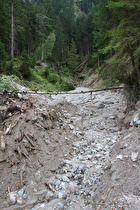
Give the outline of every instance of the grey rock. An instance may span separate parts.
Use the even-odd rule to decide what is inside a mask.
[[[10,192],[9,195],[10,202],[13,204],[15,204],[17,200],[17,192]]]
[[[74,126],[70,124],[69,125],[70,129],[73,130],[74,130]]]
[[[135,122],[135,126],[136,126],[140,125],[140,120],[139,120]]]
[[[24,186],[23,188],[18,191],[18,193],[21,197],[22,196],[25,190]]]
[[[64,208],[64,204],[61,202],[60,201],[57,205],[57,207],[59,210],[63,210]]]
[[[136,152],[132,152],[131,155],[131,160],[134,162],[138,160],[138,154],[140,153]]]
[[[70,182],[69,178],[65,175],[61,177],[60,180],[66,182]]]
[[[17,195],[17,204],[23,205],[21,204],[23,204],[23,200],[21,196],[19,195]]]
[[[63,199],[61,198],[66,198],[66,194],[65,191],[62,191],[58,192],[58,198]]]

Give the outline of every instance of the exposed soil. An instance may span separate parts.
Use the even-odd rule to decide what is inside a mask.
[[[5,210],[18,210],[22,209],[26,210],[55,209],[99,209],[116,210],[120,209],[131,210],[140,210],[140,103],[138,102],[135,110],[130,112],[127,116],[123,113],[126,107],[121,91],[116,92],[104,91],[93,93],[73,94],[66,94],[50,95],[32,92],[28,92],[15,95],[14,97],[7,93],[1,92],[0,99],[0,136],[1,140],[0,161],[0,209]],[[88,88],[78,88],[74,91],[81,91],[88,90]]]

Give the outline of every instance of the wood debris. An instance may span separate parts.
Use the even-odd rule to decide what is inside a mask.
[[[114,186],[115,185],[111,185],[107,191],[102,197],[102,199],[99,205],[96,210],[99,210],[101,207],[103,203],[106,199],[109,194],[109,193]]]
[[[49,187],[52,192],[55,192],[55,190],[49,182],[44,183]]]
[[[3,135],[1,137],[1,150],[4,151],[6,147],[5,144],[5,139]]]

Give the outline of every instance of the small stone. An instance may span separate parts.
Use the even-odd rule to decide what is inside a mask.
[[[17,166],[15,164],[12,168],[12,173],[15,174],[17,173]]]
[[[59,190],[63,190],[61,189],[65,190],[67,185],[67,183],[63,182],[61,182],[59,186]]]
[[[58,193],[58,198],[60,198],[61,199],[66,197],[66,195],[65,191],[62,191]]]
[[[74,126],[70,124],[69,125],[70,129],[73,130],[74,130]]]
[[[134,118],[133,121],[135,124],[140,118],[139,114],[140,115],[139,113],[138,113],[137,113]]]
[[[75,193],[73,194],[78,195],[81,193],[78,191],[79,190],[75,191]]]
[[[23,200],[21,196],[19,195],[17,195],[17,202],[18,204],[22,204],[23,202]]]
[[[15,204],[17,200],[17,193],[15,192],[10,192],[9,195],[10,202],[13,204]]]
[[[22,196],[25,190],[24,186],[23,188],[18,191],[18,193],[21,197]]]
[[[116,158],[122,160],[123,158],[123,156],[121,154],[116,157]]]
[[[22,97],[22,96],[19,92],[17,95],[20,100]]]
[[[54,197],[54,193],[52,191],[48,191],[46,197],[48,200],[49,200]]]
[[[60,180],[64,181],[65,182],[70,182],[69,178],[68,177],[64,175],[65,176],[62,176]]]
[[[41,172],[39,171],[38,170],[35,174],[35,180],[38,184],[41,180]]]
[[[140,120],[138,120],[137,122],[136,120],[135,126],[136,126],[140,125]]]
[[[57,205],[57,207],[59,210],[63,210],[64,208],[64,204],[61,202],[60,201]]]
[[[131,155],[131,159],[133,162],[137,161],[138,157],[138,152],[132,152]]]
[[[39,206],[42,208],[46,207],[45,206],[45,203],[43,203]]]
[[[112,115],[108,118],[111,119],[112,119],[112,120],[116,118],[114,117],[116,116]]]

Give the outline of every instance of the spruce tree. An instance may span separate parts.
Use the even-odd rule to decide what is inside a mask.
[[[77,51],[75,43],[73,39],[72,39],[69,53],[68,60],[68,65],[70,69],[70,71],[74,74],[75,74],[75,70],[78,65],[79,57],[77,53]]]
[[[116,1],[108,1],[108,5],[107,6],[112,12],[116,12],[117,11],[119,22],[120,23],[109,31],[110,41],[108,45],[102,50],[100,51],[104,54],[106,54],[112,50],[114,51],[114,55],[110,57],[107,61],[109,65],[107,69],[103,72],[102,71],[102,75],[111,80],[117,80],[124,83],[126,87],[127,92],[126,90],[128,100],[133,103],[134,102],[135,103],[140,97],[140,86],[139,82],[140,78],[140,68],[139,63],[140,57],[139,53],[140,49],[139,45],[140,43],[140,29],[138,19],[139,21],[140,9],[140,1],[134,0],[136,1],[125,0],[121,1],[122,0]]]

